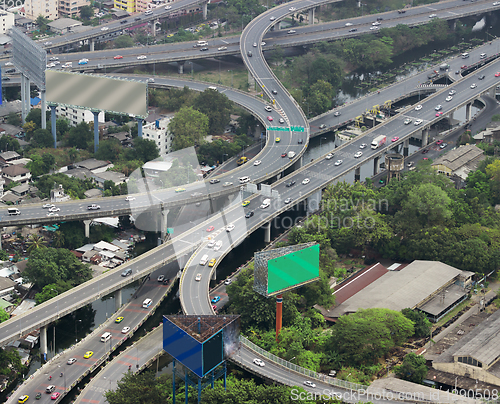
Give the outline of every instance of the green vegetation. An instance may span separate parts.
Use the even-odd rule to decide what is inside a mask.
[[[403,360],[402,365],[398,366],[394,369],[397,376],[402,379],[415,383],[421,384],[426,376],[428,370],[426,364],[426,359],[422,356],[417,355],[411,351]]]
[[[21,363],[21,359],[17,350],[10,348],[0,348],[0,375],[6,376],[17,375],[23,374],[27,368]]]

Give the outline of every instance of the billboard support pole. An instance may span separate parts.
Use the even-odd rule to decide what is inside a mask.
[[[143,137],[142,132],[142,125],[143,119],[139,117],[136,117],[136,119],[138,123],[138,137],[141,138]]]
[[[176,394],[175,383],[176,369],[175,364],[176,366],[176,362],[175,357],[172,362],[173,364],[173,371],[172,382],[173,400],[173,404],[176,404]]]
[[[56,105],[50,105],[51,111],[51,126],[52,134],[54,141],[54,148],[57,148],[57,143],[56,124]]]
[[[201,383],[201,379],[202,378],[198,377],[198,404],[201,402],[201,394],[202,388]]]
[[[46,102],[46,91],[47,90],[43,89],[39,92],[41,92],[41,127],[42,129],[46,129],[46,111],[47,107]]]
[[[185,375],[185,404],[188,404],[188,387],[189,385],[188,372],[186,368]]]
[[[283,296],[284,295],[281,294],[277,295],[276,304],[276,342],[278,342],[279,333],[280,333],[282,326],[282,306]]]
[[[94,153],[98,153],[97,152],[99,144],[99,125],[98,118],[100,111],[93,110],[92,112],[94,116]]]

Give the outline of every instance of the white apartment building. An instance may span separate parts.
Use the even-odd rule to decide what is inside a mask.
[[[171,117],[167,117],[160,120],[146,124],[142,127],[143,138],[146,139],[155,141],[159,151],[159,155],[163,155],[167,154],[171,151],[173,135],[168,132],[168,125],[170,121]]]
[[[13,13],[5,12],[7,11],[0,10],[0,34],[6,34],[7,31],[13,26],[14,26],[14,20],[15,18]]]
[[[35,20],[41,15],[46,18],[50,20],[54,20],[58,18],[58,4],[59,0],[25,0],[24,6],[25,12],[26,17]]]
[[[88,123],[90,121],[93,125],[94,120],[94,116],[92,112],[88,110],[80,109],[73,108],[65,106],[56,106],[56,114],[57,118],[65,117],[70,121],[71,126],[76,126],[83,121]],[[100,111],[98,117],[98,123],[105,123],[105,111]],[[50,114],[50,107],[47,112]]]

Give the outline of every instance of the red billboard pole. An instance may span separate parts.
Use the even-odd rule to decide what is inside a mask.
[[[278,294],[280,295],[277,295],[276,306],[276,340],[278,343],[278,337],[282,327],[282,303],[283,299],[282,294]]]

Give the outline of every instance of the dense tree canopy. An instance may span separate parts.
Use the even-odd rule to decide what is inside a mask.
[[[411,352],[405,356],[401,365],[396,367],[395,370],[396,375],[400,378],[412,382],[421,384],[426,376],[428,369],[426,365],[426,359],[422,356],[416,355],[415,353]]]
[[[171,120],[168,127],[173,136],[172,146],[173,150],[180,150],[189,147],[202,144],[205,138],[208,134],[209,124],[209,120],[206,115],[190,107],[182,107]]]
[[[207,116],[209,120],[208,133],[214,135],[219,135],[224,133],[225,127],[229,124],[230,118],[230,114],[232,107],[232,103],[226,95],[214,89],[207,89],[197,97],[194,104],[194,108]]]

